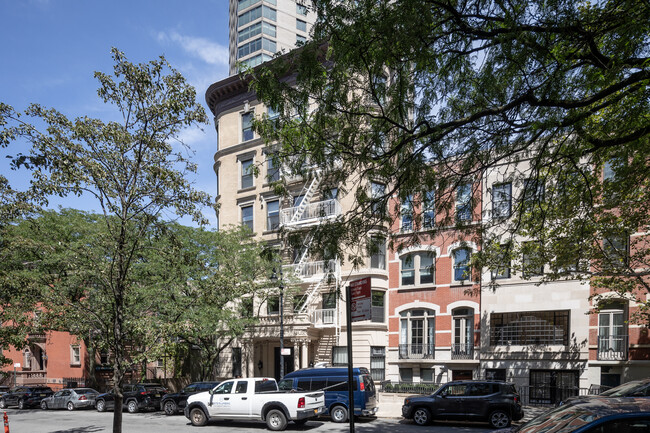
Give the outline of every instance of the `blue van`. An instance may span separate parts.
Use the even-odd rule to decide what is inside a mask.
[[[324,391],[326,411],[334,422],[342,423],[348,421],[349,407],[348,368],[325,367],[321,368],[316,367],[298,370],[284,376],[279,383],[280,390],[286,390],[309,391],[320,390]],[[370,416],[376,414],[378,409],[377,392],[373,381],[366,367],[353,368],[354,412],[355,416]]]

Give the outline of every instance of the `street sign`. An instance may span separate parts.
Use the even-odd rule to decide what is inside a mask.
[[[360,279],[350,282],[351,302],[351,321],[353,322],[367,320],[371,320],[371,286],[370,277]]]
[[[14,368],[20,368],[21,366],[21,364],[19,363],[14,363]]]
[[[281,355],[284,356],[290,356],[291,354],[291,349],[289,348],[283,348],[281,352]]]

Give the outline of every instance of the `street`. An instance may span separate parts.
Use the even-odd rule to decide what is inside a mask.
[[[9,421],[10,433],[87,433],[112,432],[113,412],[101,413],[94,410],[79,410],[71,412],[66,410],[48,411],[37,409],[20,410],[16,409],[6,409]],[[246,433],[259,433],[269,431],[263,422],[240,422],[226,421],[212,422],[206,427],[193,427],[184,416],[167,416],[160,412],[147,412],[134,414],[123,413],[123,433],[155,432],[160,433],[180,433],[184,432],[207,433],[225,430]],[[390,418],[361,419],[355,423],[355,431],[361,433],[369,433],[389,431],[393,433],[440,433],[463,432],[481,433],[492,431],[486,424],[477,424],[439,423],[424,428],[403,420]],[[323,418],[299,427],[292,423],[288,425],[286,432],[300,431],[317,433],[330,432],[349,432],[349,425],[332,423],[328,418]]]

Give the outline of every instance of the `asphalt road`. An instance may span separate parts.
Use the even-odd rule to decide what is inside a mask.
[[[11,408],[3,410],[8,414],[10,433],[112,433],[112,412],[100,413],[94,410],[79,410],[71,412],[64,410],[46,410],[34,409],[20,410]],[[134,414],[123,413],[123,433],[153,432],[158,433],[204,433],[219,432],[264,433],[269,431],[263,422],[240,422],[226,421],[212,422],[206,427],[193,427],[183,415],[167,416],[160,412],[147,412]],[[378,433],[382,432],[399,433],[441,433],[462,432],[481,433],[493,431],[486,424],[459,424],[439,423],[423,428],[405,420],[384,418],[358,420],[355,424],[355,433]],[[308,432],[312,433],[349,432],[349,424],[336,424],[324,418],[299,426],[289,423],[286,432]]]

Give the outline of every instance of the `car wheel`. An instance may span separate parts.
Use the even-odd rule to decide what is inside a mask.
[[[106,410],[106,405],[104,400],[97,400],[96,403],[96,408],[98,412],[105,412]]]
[[[0,399],[0,409],[3,409],[7,407],[5,399],[3,398],[4,399]]]
[[[127,403],[127,409],[129,413],[137,413],[138,411],[138,406],[137,401],[133,400],[129,400]]]
[[[164,403],[163,409],[166,415],[170,416],[171,415],[175,415],[177,412],[177,406],[175,402],[171,400],[169,400]]]
[[[330,411],[331,420],[337,423],[343,423],[347,421],[348,417],[348,409],[341,405],[335,405]]]
[[[276,431],[281,431],[286,429],[287,424],[287,420],[284,414],[281,410],[277,409],[272,409],[267,413],[266,418],[266,423],[269,430]]]
[[[431,413],[427,408],[417,408],[414,413],[413,415],[413,419],[416,424],[422,426],[428,425],[431,421],[432,420]]]
[[[42,410],[47,410],[48,408],[46,401],[41,401],[40,406]]]
[[[22,399],[21,398],[18,402],[18,409],[23,410],[21,409],[25,409],[25,401]]]
[[[491,413],[489,418],[489,422],[492,427],[497,429],[506,427],[510,425],[511,421],[510,417],[505,411],[501,410],[496,410]]]
[[[67,410],[72,411],[76,408],[75,407],[72,401],[69,401],[67,404]]]
[[[195,408],[190,411],[190,420],[193,426],[205,426],[207,423],[207,417],[201,408]]]

